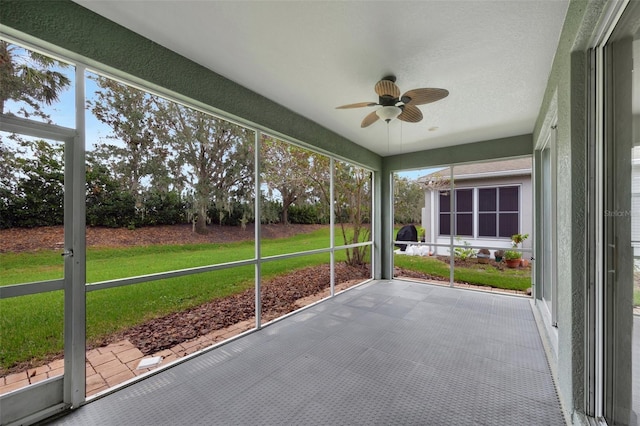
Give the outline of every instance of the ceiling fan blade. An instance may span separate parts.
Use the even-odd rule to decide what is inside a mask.
[[[444,89],[432,88],[420,88],[407,91],[402,97],[401,100],[407,105],[421,105],[431,103],[442,99],[448,96],[449,94],[448,90]]]
[[[367,115],[363,120],[360,127],[364,128],[369,126],[378,120],[379,118],[375,111],[373,111],[373,112]]]
[[[353,108],[368,107],[378,105],[377,103],[373,102],[361,102],[359,103],[349,104],[336,107],[336,109],[348,109]]]
[[[422,120],[423,116],[420,110],[416,107],[412,105],[405,105],[403,111],[397,118],[402,121],[414,123]]]
[[[395,98],[399,98],[400,94],[400,90],[392,80],[382,79],[375,85],[375,90],[377,94],[381,97],[386,95]]]

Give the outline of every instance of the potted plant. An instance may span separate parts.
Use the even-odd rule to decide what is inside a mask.
[[[517,248],[518,246],[518,244],[522,244],[529,236],[529,234],[515,234],[511,236],[513,248]]]
[[[481,248],[477,253],[477,255],[478,263],[485,264],[489,263],[490,256],[491,254],[489,250],[485,248]]]
[[[521,263],[522,253],[516,250],[509,250],[504,253],[504,258],[506,263],[508,267],[514,268],[518,267]],[[512,242],[512,246],[517,249],[519,244],[521,244],[528,238],[529,234],[515,234],[511,236]]]
[[[494,255],[495,261],[499,263],[500,262],[503,260],[504,255],[504,251],[502,250],[496,250],[495,252],[494,250]]]
[[[513,250],[508,250],[504,252],[504,259],[507,266],[511,268],[515,268],[519,266],[521,261],[521,252]]]

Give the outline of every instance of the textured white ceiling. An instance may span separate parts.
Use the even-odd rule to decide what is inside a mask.
[[[122,1],[75,0],[80,4],[306,117],[383,156],[528,133],[532,132],[541,103],[568,4],[568,0],[451,1],[206,1],[168,0]],[[390,122],[389,126],[380,120],[366,129],[360,128],[360,122],[373,108],[337,110],[335,106],[364,101],[378,102],[373,85],[387,74],[395,74],[401,91],[422,87],[446,88],[450,96],[436,103],[420,106],[425,118],[419,123]]]

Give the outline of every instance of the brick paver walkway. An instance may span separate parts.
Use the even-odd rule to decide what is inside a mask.
[[[121,341],[102,347],[86,351],[86,395],[90,396],[157,368],[162,365],[198,351],[255,327],[255,319],[250,319],[234,325],[182,343],[168,349],[146,356],[128,340]],[[8,375],[0,378],[0,394],[7,393],[27,386],[49,378],[62,375],[64,370],[64,359],[58,359],[48,364],[21,372]],[[161,363],[150,368],[137,369],[138,365],[142,359],[149,358],[157,356],[163,357]]]

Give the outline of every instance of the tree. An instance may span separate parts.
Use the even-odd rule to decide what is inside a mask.
[[[394,223],[408,224],[409,223],[420,223],[422,215],[422,209],[424,206],[424,186],[414,180],[410,180],[405,177],[400,177],[394,174]]]
[[[311,183],[310,191],[311,195],[319,207],[317,214],[321,222],[325,223],[329,223],[331,201],[330,192],[330,181],[332,171],[330,167],[330,161],[329,157],[319,154],[314,153],[311,157],[308,172],[308,176]]]
[[[97,147],[94,154],[108,164],[119,181],[122,188],[126,188],[135,199],[136,208],[143,210],[143,179],[146,179],[159,190],[169,191],[168,150],[159,143],[156,138],[157,122],[157,104],[167,102],[153,95],[104,77],[94,77],[100,89],[96,93],[94,98],[86,103],[97,119],[110,127],[113,133],[107,137],[116,140],[117,144],[103,144]]]
[[[17,177],[13,184],[11,201],[8,207],[9,227],[29,227],[59,225],[63,223],[64,211],[63,207],[64,193],[64,173],[63,146],[51,144],[43,140],[26,140],[18,139],[19,148],[15,158],[15,172]]]
[[[335,192],[336,202],[335,207],[337,220],[340,224],[343,237],[345,244],[353,244],[368,240],[370,233],[370,229],[366,224],[370,224],[371,214],[371,171],[339,161],[335,162]],[[351,248],[347,250],[347,263],[351,265],[362,265],[366,263],[366,255],[368,246]]]
[[[313,153],[285,142],[266,136],[261,140],[262,170],[263,182],[268,188],[270,198],[274,190],[280,194],[282,206],[282,224],[289,224],[289,209],[292,204],[304,202],[311,193],[312,180],[309,174]]]
[[[14,222],[13,213],[13,209],[16,202],[17,177],[16,168],[16,151],[9,145],[0,138],[0,229],[12,227]]]
[[[253,132],[241,126],[214,117],[208,114],[171,102],[158,103],[158,130],[156,134],[161,141],[171,146],[176,153],[176,164],[185,175],[188,183],[193,190],[192,197],[192,208],[195,231],[203,234],[208,232],[207,224],[211,219],[208,214],[209,208],[213,202],[219,212],[231,213],[235,202],[244,202],[253,197]]]
[[[54,68],[64,68],[68,65],[38,53],[30,51],[4,41],[0,40],[0,113],[5,113],[6,101],[11,100],[26,104],[19,107],[18,114],[26,118],[33,115],[50,121],[49,115],[42,110],[43,105],[50,105],[58,100],[62,91],[69,87],[71,82],[69,78]]]
[[[122,188],[120,184],[112,175],[108,167],[97,159],[93,153],[88,153],[87,157],[86,174],[86,223],[90,226],[102,226],[113,227],[134,226],[136,219],[135,199],[132,194]]]

